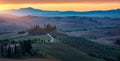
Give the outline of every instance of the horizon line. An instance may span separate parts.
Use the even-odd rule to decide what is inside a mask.
[[[84,3],[79,4],[75,3],[77,4],[74,3],[70,3],[72,4],[0,4],[0,10],[4,10],[17,9],[29,7],[31,7],[44,10],[55,11],[87,11],[100,10],[107,10],[116,9],[120,8],[119,4],[120,6],[120,4],[111,3],[113,4],[109,3],[97,4],[82,4]]]
[[[97,11],[103,11],[116,10],[120,10],[120,8],[116,8],[108,9],[103,9],[99,10],[101,9],[95,10],[88,10],[82,11],[70,10],[46,10],[37,8],[31,7],[22,7],[24,8],[20,8],[16,9],[18,8],[14,9],[2,10],[0,10],[0,11],[4,11],[15,10],[25,9],[29,8],[38,10],[47,11],[55,11],[64,12],[69,11],[80,12],[84,12]]]

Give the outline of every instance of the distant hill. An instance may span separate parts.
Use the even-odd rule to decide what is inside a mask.
[[[120,18],[112,18],[104,17],[106,18],[92,17],[80,17],[76,16],[62,17],[44,17],[32,16],[28,15],[30,16],[24,16],[20,17],[14,16],[15,17],[11,16],[7,17],[8,18],[0,16],[0,27],[1,25],[0,29],[1,28],[0,30],[5,29],[3,28],[7,28],[4,26],[4,23],[7,27],[8,25],[9,24],[11,24],[13,28],[9,27],[7,29],[9,30],[7,31],[12,31],[9,29],[15,30],[17,30],[15,29],[20,27],[16,27],[19,26],[23,27],[23,29],[22,28],[19,29],[22,29],[22,30],[25,28],[30,28],[34,25],[37,24],[41,26],[41,27],[45,25],[43,24],[47,24],[50,23],[52,25],[56,25],[57,28],[63,31],[79,31],[90,30],[100,28],[113,28],[118,27],[119,29],[120,25]]]
[[[2,33],[7,32],[12,32],[21,31],[26,28],[26,27],[19,25],[16,24],[11,22],[4,21],[0,20],[0,33],[4,32]]]
[[[54,11],[42,10],[29,7],[28,8],[24,8],[18,9],[9,10],[6,12],[10,12],[8,13],[13,14],[19,16],[25,16],[30,15],[35,16],[39,16],[52,17],[60,17],[73,16],[87,17],[112,17],[113,18],[120,17],[120,9],[106,10],[102,11],[104,10],[89,11],[83,12],[69,11]]]
[[[116,40],[120,40],[120,28],[112,28],[110,29],[100,29],[85,31],[77,31],[67,32],[68,35],[80,37],[91,40],[91,41],[98,42],[98,43],[107,45],[112,46],[119,46],[115,44]]]
[[[1,12],[0,17],[5,18],[16,18],[18,16],[7,13],[2,13]]]

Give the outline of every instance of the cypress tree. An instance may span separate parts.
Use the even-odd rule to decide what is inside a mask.
[[[32,47],[31,40],[27,40],[26,43],[26,47],[25,45],[26,49],[26,53],[27,52],[30,54]]]
[[[22,51],[23,56],[25,53],[25,46],[24,41],[21,41],[20,44]]]
[[[8,53],[7,57],[11,57],[11,48],[9,43],[8,48]]]
[[[17,47],[15,43],[14,52],[15,57],[17,54]]]
[[[16,57],[22,57],[23,55],[23,50],[20,44],[18,47],[16,44]]]
[[[2,45],[1,48],[1,55],[4,56],[4,45]]]

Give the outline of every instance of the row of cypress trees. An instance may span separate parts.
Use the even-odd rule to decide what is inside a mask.
[[[1,51],[1,56],[4,57],[12,58],[13,57],[21,57],[22,55],[22,50],[20,45],[18,44],[10,44],[6,45],[2,44],[0,49]],[[11,46],[12,46],[12,47],[11,48]]]
[[[23,40],[25,41],[20,41],[20,43],[13,43],[15,44],[9,43],[2,43],[0,47],[0,51],[1,49],[0,54],[3,58],[4,57],[13,58],[11,57],[16,58],[14,57],[18,58],[16,57],[22,57],[26,55],[24,54],[30,54],[31,53],[32,45],[30,40]]]

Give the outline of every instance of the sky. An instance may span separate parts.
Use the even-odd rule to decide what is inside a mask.
[[[69,11],[67,10],[72,11],[84,11],[99,10],[105,10],[116,9],[120,8],[120,0],[0,0],[0,10],[4,10],[17,9],[29,7],[31,7],[44,10],[50,10],[54,11],[52,10],[57,11],[55,10],[60,11]]]

